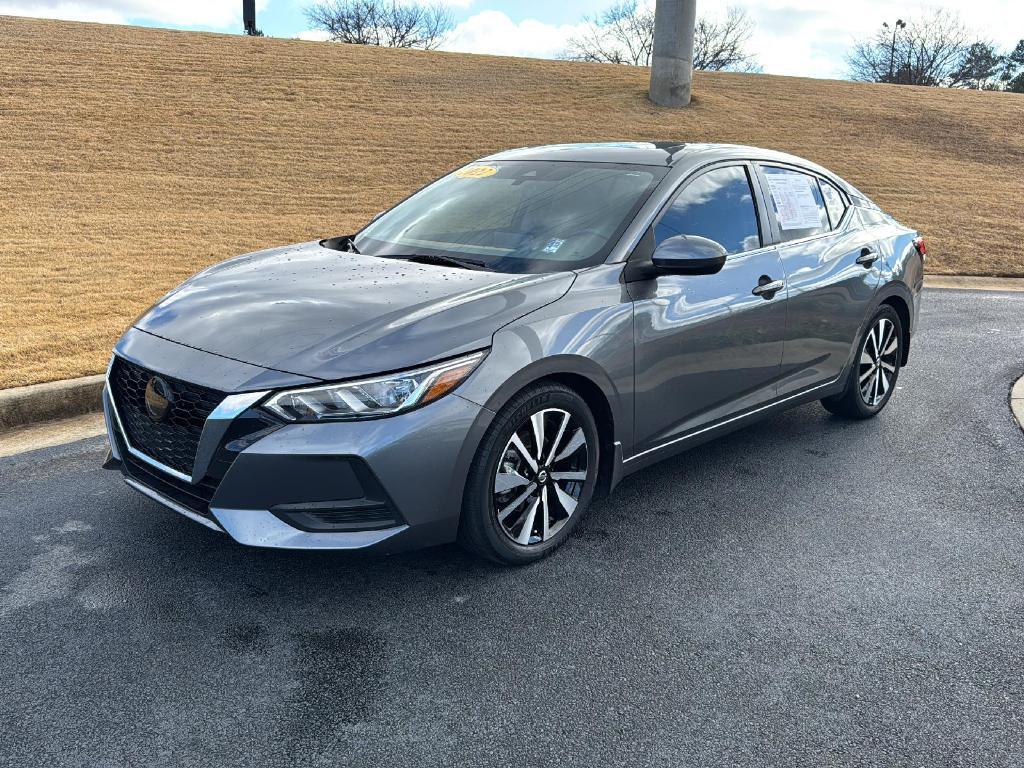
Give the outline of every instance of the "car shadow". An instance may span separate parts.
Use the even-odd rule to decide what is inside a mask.
[[[275,591],[285,584],[294,595],[305,581],[318,590],[326,580],[347,584],[401,586],[406,580],[463,582],[488,578],[516,579],[518,574],[572,567],[577,559],[590,557],[596,545],[606,560],[636,556],[623,542],[641,545],[648,539],[643,526],[655,526],[658,536],[672,535],[684,513],[701,512],[704,528],[731,524],[745,511],[728,500],[739,486],[753,486],[778,474],[780,453],[791,453],[793,462],[828,461],[836,433],[860,426],[831,416],[814,404],[772,417],[644,469],[624,479],[611,495],[596,500],[564,547],[550,557],[525,568],[510,568],[478,558],[453,544],[391,555],[356,552],[283,550],[242,547],[223,534],[186,524],[171,513],[162,514],[145,499],[139,499],[136,520],[123,524],[136,532],[131,538],[136,546],[158,546],[162,553],[177,552],[187,559],[188,573],[203,574],[223,582],[224,573],[242,574],[261,590]],[[692,503],[688,488],[704,488],[699,506]],[[707,488],[723,488],[722,499],[708,498]],[[124,557],[137,562],[138,552],[123,552]]]

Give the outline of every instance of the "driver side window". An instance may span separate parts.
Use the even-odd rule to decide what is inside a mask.
[[[740,165],[713,169],[688,182],[656,225],[654,231],[657,244],[668,238],[680,235],[696,235],[720,243],[730,255],[758,249],[762,243],[753,194],[746,168]]]

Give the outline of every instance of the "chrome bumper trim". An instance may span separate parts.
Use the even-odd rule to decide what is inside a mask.
[[[262,510],[211,508],[211,513],[226,532],[240,544],[257,547],[302,550],[355,550],[372,546],[408,529],[407,524],[381,530],[348,532],[308,532],[292,527],[268,511]]]
[[[213,530],[223,533],[225,531],[214,522],[196,513],[140,483],[130,478],[126,477],[124,479],[126,484],[144,495],[164,506],[188,518]]]

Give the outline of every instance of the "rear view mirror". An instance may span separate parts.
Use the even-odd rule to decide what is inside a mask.
[[[680,274],[712,274],[721,270],[725,263],[728,253],[720,243],[703,237],[692,235],[682,235],[666,239],[658,245],[652,256],[652,262],[655,268],[661,272]]]

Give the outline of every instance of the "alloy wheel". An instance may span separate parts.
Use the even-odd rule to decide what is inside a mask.
[[[899,356],[899,342],[896,325],[890,320],[882,316],[868,334],[862,347],[859,365],[859,387],[862,399],[867,406],[874,408],[884,401],[889,392],[896,374]]]
[[[503,451],[495,474],[493,486],[493,505],[499,526],[505,535],[521,546],[539,545],[556,535],[575,512],[587,478],[589,453],[585,433],[580,423],[567,411],[556,407],[535,412],[513,432]]]

